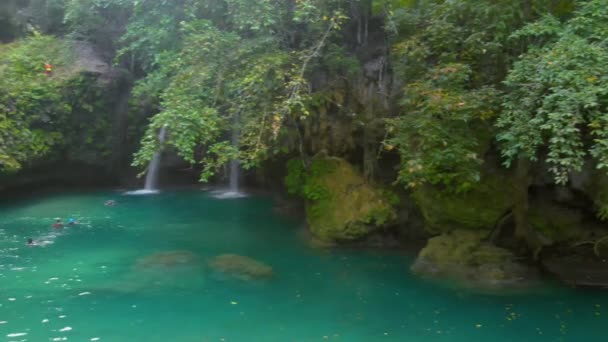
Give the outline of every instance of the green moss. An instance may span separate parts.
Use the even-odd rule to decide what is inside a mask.
[[[365,236],[379,227],[389,223],[397,217],[392,204],[398,201],[397,197],[389,191],[380,189],[374,184],[367,182],[359,172],[344,160],[337,158],[316,158],[313,162],[308,171],[302,174],[300,169],[292,164],[287,166],[290,173],[286,178],[287,187],[300,190],[292,192],[303,196],[307,201],[306,209],[307,213],[307,219],[311,232],[318,238],[325,241],[354,240]],[[302,184],[297,187],[296,182]]]
[[[479,247],[481,240],[485,237],[485,233],[477,231],[459,230],[440,235],[430,239],[425,248],[420,252],[419,256],[435,263],[457,262],[467,264],[472,263],[474,251]]]
[[[527,278],[527,269],[516,262],[513,254],[509,251],[483,241],[488,232],[468,230],[456,230],[451,232],[440,235],[429,240],[426,246],[420,253],[411,270],[418,274],[444,277],[468,283],[474,286],[488,286],[492,287],[513,284]]]
[[[413,198],[423,214],[428,230],[434,233],[446,232],[456,228],[462,228],[478,230],[491,230],[495,224],[513,205],[513,195],[512,184],[508,174],[501,172],[491,173],[487,172],[482,175],[480,182],[468,192],[462,193],[456,193],[445,191],[437,187],[428,185],[416,188],[413,192]]]

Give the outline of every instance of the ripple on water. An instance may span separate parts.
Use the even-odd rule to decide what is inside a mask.
[[[20,332],[22,333],[15,333],[7,334],[6,336],[11,338],[14,337],[19,337],[27,335],[27,333],[26,333]]]
[[[322,340],[359,341],[487,341],[498,342],[521,341],[604,341],[605,314],[593,303],[603,304],[608,298],[601,294],[578,293],[570,290],[524,296],[493,297],[439,287],[414,278],[407,272],[408,256],[380,252],[311,249],[296,236],[297,223],[273,215],[271,203],[255,197],[245,200],[215,200],[211,193],[166,192],[152,197],[122,196],[118,208],[109,209],[101,204],[110,196],[107,192],[90,195],[62,196],[26,204],[20,209],[0,208],[0,224],[4,230],[0,239],[0,318],[12,321],[0,321],[0,340],[57,341],[212,341],[305,341]],[[216,278],[206,262],[213,256],[227,253],[247,255],[272,264],[276,277],[264,282],[246,282]],[[44,217],[66,216],[68,212],[81,214],[96,228],[90,229],[81,225],[59,232],[51,231]],[[165,251],[191,251],[199,261],[194,262],[180,254],[149,261],[144,271],[133,266],[141,258]],[[25,248],[27,238],[51,233],[61,233],[48,248]],[[32,221],[16,221],[18,215],[33,217]],[[505,303],[514,303],[513,308],[505,312]],[[568,325],[562,337],[559,324]],[[7,333],[28,335],[7,337]]]

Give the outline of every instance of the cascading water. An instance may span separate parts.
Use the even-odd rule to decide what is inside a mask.
[[[238,160],[234,159],[230,161],[229,191],[238,195],[239,191],[239,176],[240,166]],[[231,142],[234,148],[238,146],[238,130],[234,129],[232,133],[232,137]]]
[[[220,199],[239,198],[244,197],[247,195],[239,191],[239,181],[240,165],[237,159],[230,160],[229,169],[229,187],[227,191],[219,191],[215,192],[215,197]],[[234,127],[232,131],[231,143],[233,147],[238,148],[239,144],[239,135],[240,133],[237,127],[238,123],[238,116],[235,116],[235,122]]]
[[[145,184],[144,189],[135,191],[127,192],[126,194],[134,195],[138,195],[153,194],[158,192],[157,185],[158,178],[158,174],[160,166],[162,151],[158,150],[154,155],[148,167],[148,171],[146,175]],[[158,138],[161,145],[163,144],[166,138],[166,127],[164,126],[160,129]]]
[[[152,191],[156,191],[157,187],[158,171],[160,166],[161,156],[162,151],[158,150],[154,155],[149,165],[148,170],[146,177],[145,183],[144,190]],[[161,145],[164,143],[166,136],[166,126],[162,126],[159,132],[159,141]]]

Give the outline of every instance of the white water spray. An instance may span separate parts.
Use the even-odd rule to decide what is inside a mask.
[[[158,174],[160,166],[162,151],[160,150],[154,153],[154,155],[148,167],[148,171],[146,176],[144,189],[135,191],[128,192],[125,194],[132,195],[140,195],[153,194],[158,193],[157,185],[158,179]],[[163,144],[166,138],[166,127],[164,126],[160,129],[158,138],[161,145]]]

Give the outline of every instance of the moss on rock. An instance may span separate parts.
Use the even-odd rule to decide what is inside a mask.
[[[320,157],[315,159],[305,174],[297,173],[297,177],[287,177],[288,184],[291,188],[291,193],[300,194],[307,199],[306,207],[307,221],[311,232],[318,238],[324,241],[357,240],[364,237],[381,227],[392,222],[396,219],[396,213],[393,206],[399,199],[389,191],[383,190],[378,186],[365,180],[361,173],[346,161],[339,158]],[[299,188],[293,184],[295,179],[299,179],[302,184]],[[289,170],[296,169],[292,164]]]
[[[427,229],[431,232],[436,233],[448,232],[454,228],[461,228],[477,230],[491,230],[495,224],[513,205],[513,197],[512,183],[509,175],[504,172],[485,172],[482,176],[480,182],[472,189],[465,193],[454,193],[443,190],[435,186],[427,185],[416,188],[413,192],[413,197],[425,220]]]
[[[521,285],[523,281],[531,279],[531,273],[530,269],[516,262],[514,256],[510,251],[484,242],[486,235],[483,231],[456,230],[430,239],[425,247],[420,253],[412,268],[415,273],[420,275],[451,279],[462,282],[473,287],[499,287],[517,285]]]

